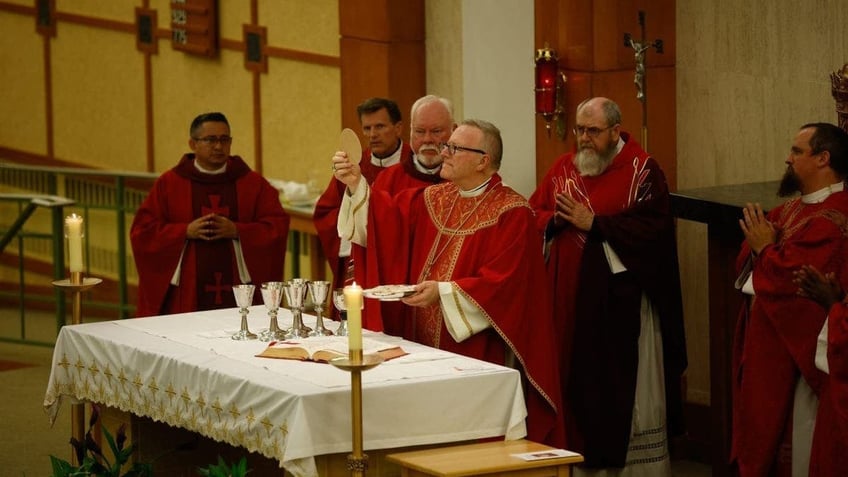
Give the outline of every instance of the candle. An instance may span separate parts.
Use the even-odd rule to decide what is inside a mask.
[[[68,240],[69,262],[70,272],[82,272],[83,268],[82,255],[82,227],[83,217],[73,214],[65,218],[66,233]]]
[[[345,287],[344,290],[345,304],[347,311],[347,320],[349,348],[350,352],[362,350],[362,327],[361,312],[363,300],[362,288],[355,283]]]

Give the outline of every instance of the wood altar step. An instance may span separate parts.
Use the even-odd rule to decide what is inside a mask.
[[[425,450],[390,454],[385,459],[400,465],[402,477],[436,476],[441,477],[455,477],[488,475],[532,477],[569,477],[571,465],[584,461],[582,456],[564,457],[527,461],[511,456],[517,454],[555,450],[551,447],[527,440],[514,440],[462,445]]]

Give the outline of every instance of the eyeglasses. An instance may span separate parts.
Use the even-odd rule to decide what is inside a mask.
[[[219,143],[224,146],[231,145],[233,138],[230,136],[223,135],[225,136],[209,136],[198,138],[194,138],[194,140],[200,142],[204,143],[208,145],[215,145]]]
[[[471,148],[447,143],[443,143],[439,145],[439,150],[447,149],[450,156],[455,155],[456,151],[460,150],[461,151],[466,151],[486,155],[487,153],[486,151],[479,149]]]
[[[573,133],[578,137],[582,136],[585,132],[590,138],[596,138],[601,132],[605,131],[614,127],[614,125],[603,128],[593,127],[577,126],[573,128]]]

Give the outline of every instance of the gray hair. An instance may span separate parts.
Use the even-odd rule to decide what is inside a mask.
[[[411,108],[410,117],[410,121],[414,121],[416,113],[419,109],[425,105],[436,102],[439,102],[443,104],[447,110],[452,122],[453,120],[453,107],[451,101],[446,98],[430,94],[422,97],[414,102]]]
[[[601,107],[608,127],[610,127],[621,123],[621,111],[619,106],[614,101],[604,98]],[[576,112],[579,113],[587,103],[598,98],[590,98],[581,102],[576,108]]]
[[[478,119],[466,119],[460,124],[476,128],[484,133],[482,148],[485,150],[492,160],[491,164],[495,170],[499,170],[501,164],[503,145],[500,130],[490,122]]]

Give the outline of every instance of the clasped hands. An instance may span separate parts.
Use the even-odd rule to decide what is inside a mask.
[[[187,238],[210,241],[221,239],[233,239],[238,238],[238,231],[236,225],[229,218],[213,213],[209,213],[194,220],[188,224],[186,231]]]
[[[740,227],[750,248],[755,254],[759,254],[767,245],[776,243],[778,231],[771,222],[767,220],[763,211],[759,203],[747,203],[743,210],[743,218],[739,220]]]
[[[823,274],[812,265],[803,265],[800,269],[795,271],[793,281],[798,287],[797,294],[803,297],[809,298],[818,303],[828,311],[832,305],[845,299],[845,293],[836,278],[835,273],[831,272]]]
[[[563,226],[562,221],[566,221],[581,230],[587,232],[591,229],[595,215],[586,205],[563,193],[559,193],[555,195],[556,205],[556,209],[554,217],[554,225],[559,226]]]

